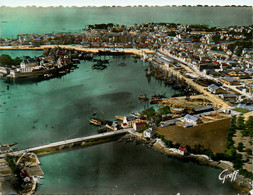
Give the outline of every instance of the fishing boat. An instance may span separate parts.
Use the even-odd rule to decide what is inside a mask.
[[[93,118],[89,120],[90,123],[95,125],[100,126],[102,125],[102,122],[98,119]]]
[[[164,94],[160,94],[154,95],[150,98],[152,99],[157,99],[166,98],[165,92]]]
[[[149,98],[145,95],[140,94],[138,97],[140,98],[138,99],[145,100],[149,100]]]
[[[95,64],[92,66],[92,69],[103,70],[108,67],[106,66],[108,65],[98,64],[99,63]]]
[[[97,130],[98,133],[102,133],[107,132],[107,128],[105,127]]]
[[[123,121],[124,120],[124,116],[119,116],[115,115],[115,118]]]

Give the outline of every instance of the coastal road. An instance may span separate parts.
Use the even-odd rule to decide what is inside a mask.
[[[160,50],[158,53],[158,55],[160,55],[164,57],[164,55],[169,57],[171,61],[171,59],[173,59],[178,61],[186,65],[190,68],[191,68],[192,72],[207,79],[211,80],[217,83],[221,83],[226,87],[237,92],[238,93],[245,96],[246,97],[250,99],[253,99],[253,96],[250,94],[242,91],[237,88],[237,86],[229,85],[226,84],[222,82],[219,78],[215,78],[209,75],[205,74],[197,69],[194,65],[169,53],[164,52]]]
[[[180,72],[175,70],[167,65],[171,63],[171,57],[161,53],[158,53],[158,58],[165,63],[165,66],[161,66],[161,68],[171,72],[179,78],[181,78],[185,80],[187,84],[191,86],[202,94],[208,96],[212,102],[216,105],[217,108],[225,108],[229,105],[217,96],[208,91],[207,91],[206,87],[204,87],[194,82],[192,79],[184,77]],[[182,68],[186,69],[185,70],[194,74],[197,74],[187,66],[180,64]]]

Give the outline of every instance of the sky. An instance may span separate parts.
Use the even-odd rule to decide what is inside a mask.
[[[117,5],[121,6],[134,5],[161,5],[159,6],[168,5],[199,5],[197,4],[206,5],[246,5],[253,6],[253,0],[0,0],[0,6],[9,6],[13,7],[20,6],[33,6],[31,5],[40,6],[57,6],[61,5],[66,6],[104,6],[102,5],[108,6]]]

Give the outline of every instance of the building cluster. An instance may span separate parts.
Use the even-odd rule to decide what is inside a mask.
[[[28,57],[23,60],[20,64],[19,66],[14,66],[10,68],[11,67],[0,66],[0,75],[11,78],[17,78],[36,77],[42,76],[47,77],[51,77],[57,74],[61,71],[65,73],[66,66],[67,67],[68,67],[73,64],[73,57],[70,51],[67,50],[53,49],[47,54],[43,55],[39,57],[33,58]]]

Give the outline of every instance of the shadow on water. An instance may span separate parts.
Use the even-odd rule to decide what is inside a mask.
[[[37,83],[51,79],[59,79],[63,77],[64,75],[60,76],[59,76],[52,78],[37,77],[29,78],[19,78],[15,79],[11,78],[2,78],[5,83],[13,85],[15,84],[18,85],[28,85],[37,84]]]

